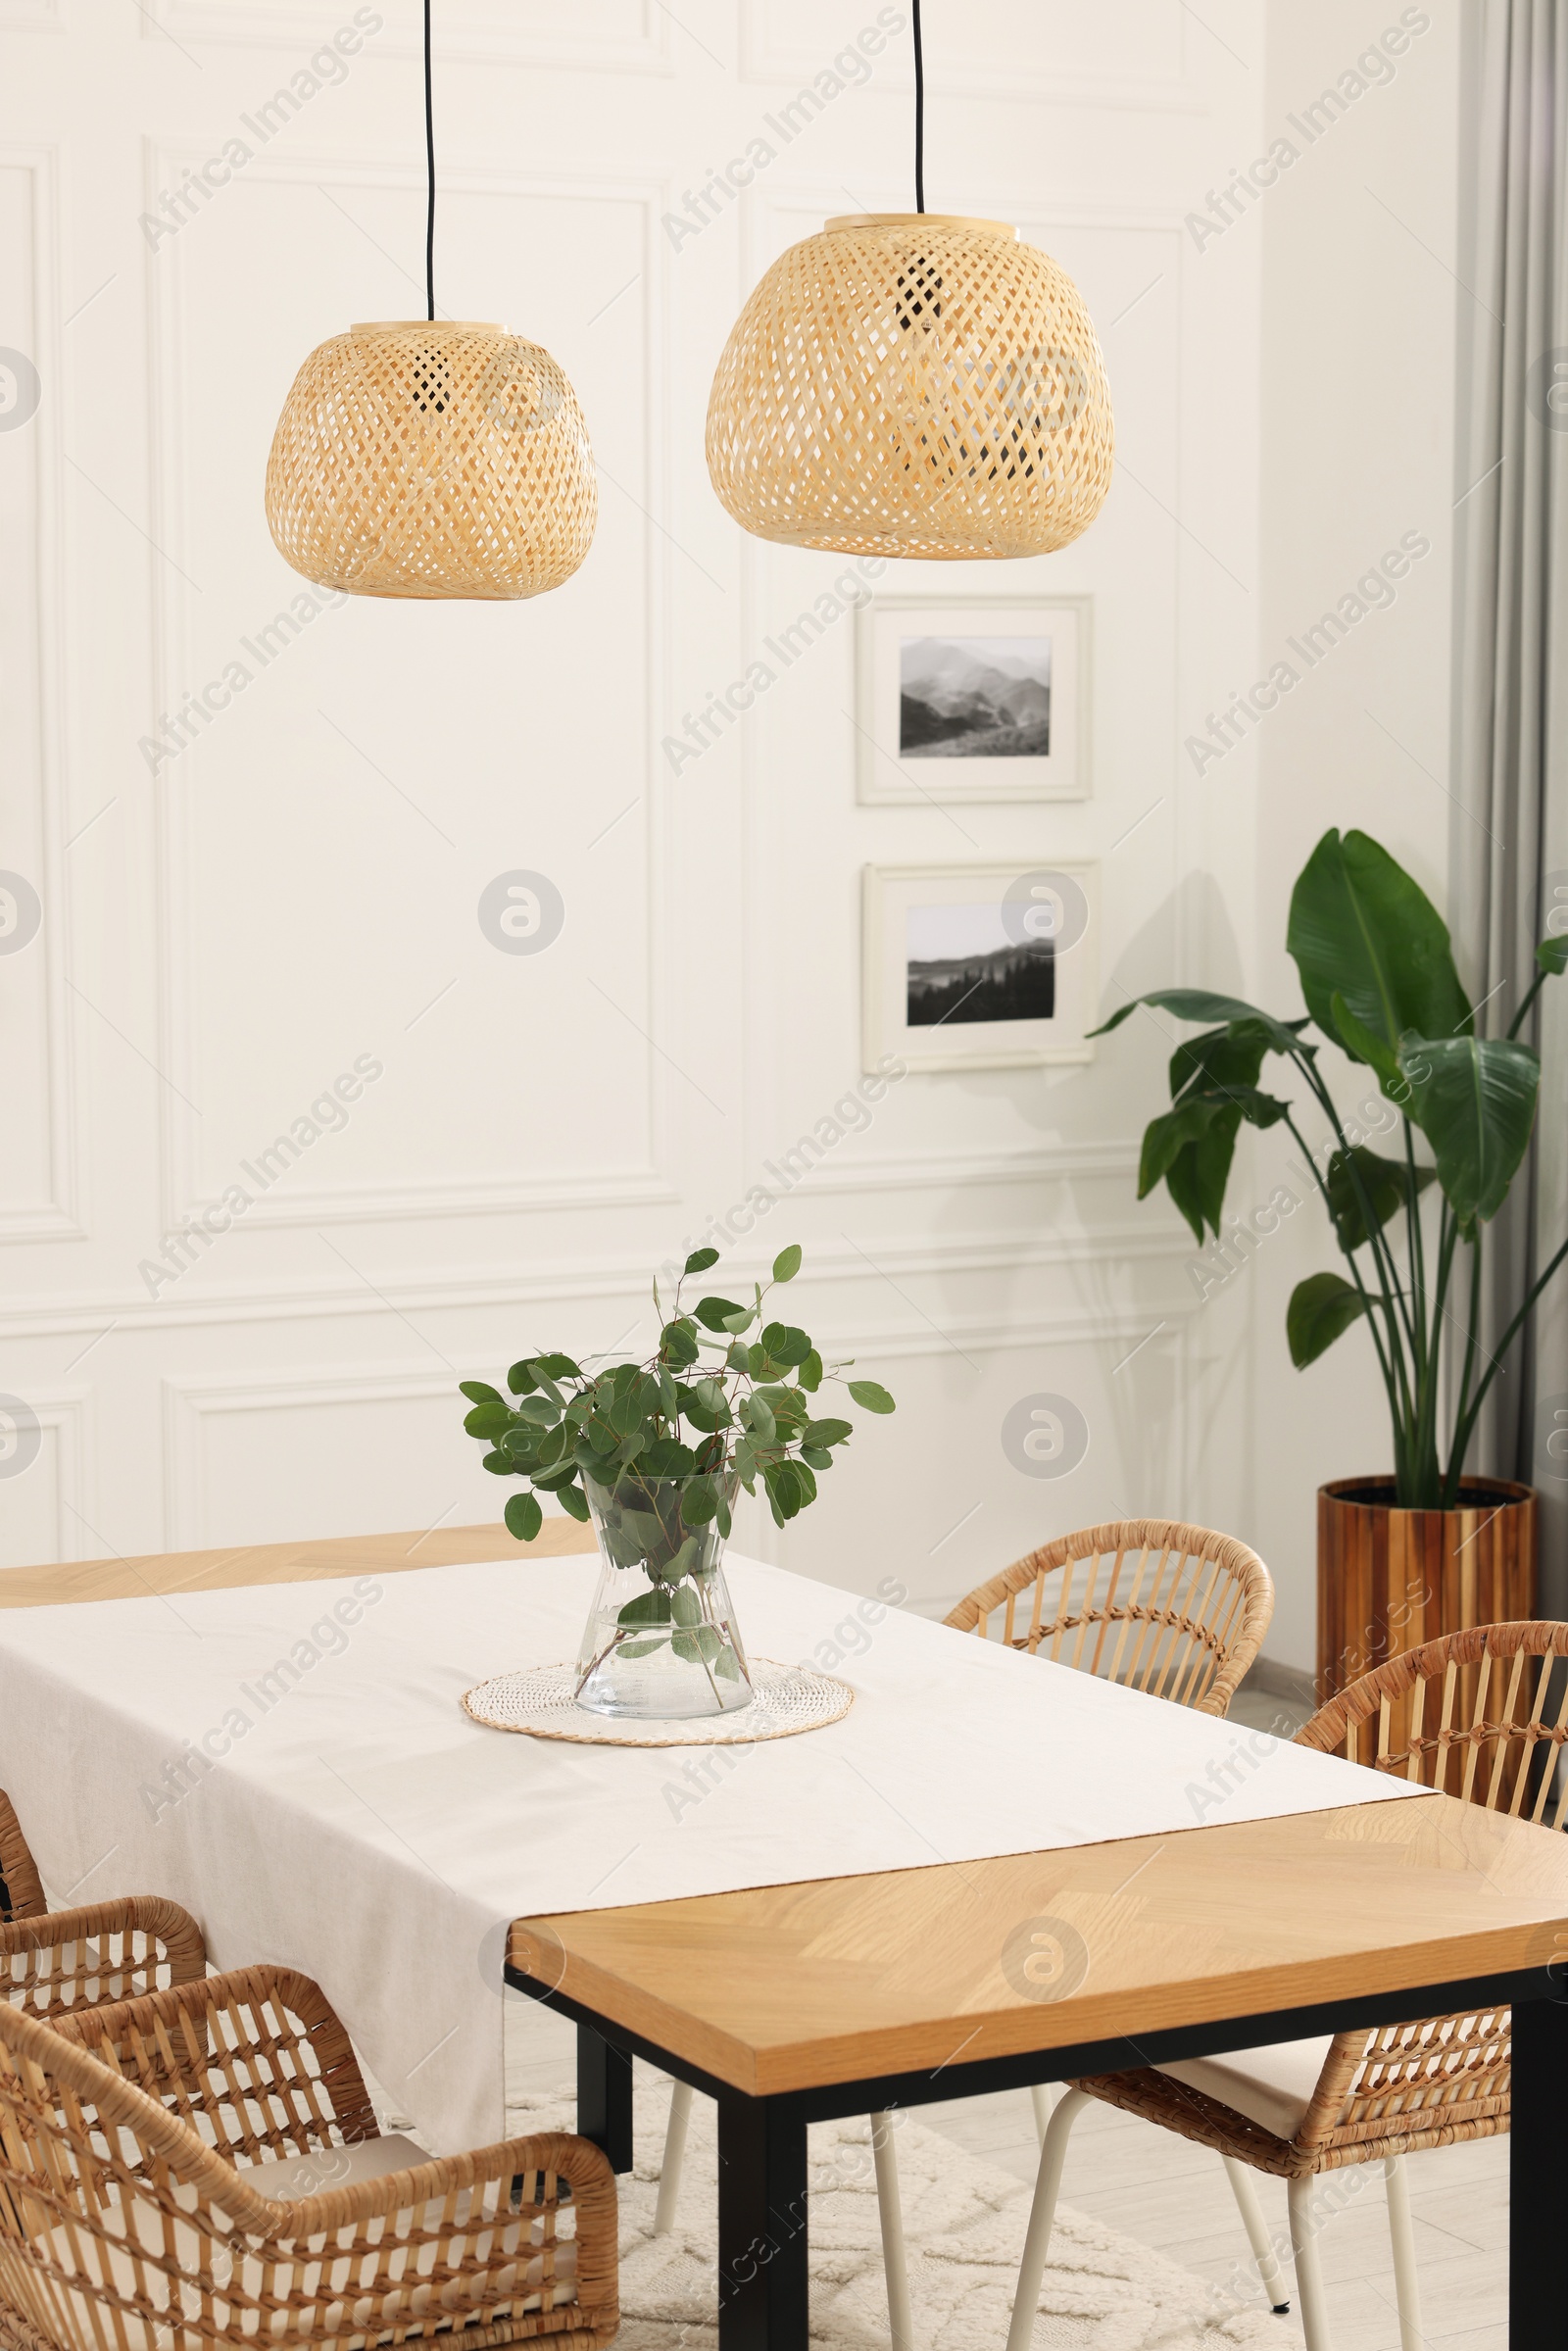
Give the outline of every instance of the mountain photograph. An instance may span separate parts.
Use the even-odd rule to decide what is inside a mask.
[[[921,636],[902,639],[900,672],[900,757],[906,759],[1041,758],[1050,754],[1052,639],[1048,636],[960,638]]]
[[[910,907],[907,914],[906,966],[906,1025],[916,1027],[1054,1018],[1055,1011],[1054,951],[1051,941],[1014,942],[1005,931],[1001,906],[955,905]]]

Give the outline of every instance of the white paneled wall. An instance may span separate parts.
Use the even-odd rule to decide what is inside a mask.
[[[0,8],[13,146],[0,148],[0,344],[33,357],[44,385],[36,416],[0,435],[5,657],[0,866],[31,878],[45,906],[37,939],[0,961],[0,1386],[39,1419],[37,1457],[0,1485],[0,1557],[15,1562],[493,1517],[501,1496],[461,1431],[455,1382],[550,1344],[581,1352],[648,1340],[647,1274],[756,1188],[783,1194],[738,1245],[728,1282],[801,1239],[800,1318],[899,1395],[775,1556],[866,1590],[892,1570],[931,1605],[1053,1533],[1120,1510],[1186,1512],[1252,1532],[1245,1311],[1197,1301],[1185,1233],[1162,1201],[1135,1204],[1136,1139],[1163,1088],[1164,1037],[1137,1023],[1081,1069],[906,1077],[865,1115],[833,1110],[858,1079],[859,870],[867,862],[1101,860],[1105,1004],[1178,976],[1237,985],[1253,964],[1251,793],[1195,784],[1181,738],[1256,662],[1260,266],[1200,257],[1185,217],[1262,133],[1262,8],[1218,0],[1201,24],[1178,0],[929,0],[928,194],[933,207],[1014,220],[1075,274],[1102,331],[1117,408],[1118,477],[1101,521],[1062,557],[1017,565],[898,566],[889,593],[1065,592],[1094,599],[1094,796],[1080,805],[863,808],[855,801],[854,621],[837,622],[719,744],[673,774],[662,742],[846,564],[745,540],[714,501],[702,457],[708,382],[740,301],[774,255],[833,212],[908,207],[911,81],[905,11],[858,0],[437,0],[440,308],[537,336],[576,384],[601,470],[598,541],[564,591],[520,607],[312,598],[271,548],[260,495],[270,429],[297,365],[351,320],[419,315],[423,198],[416,0],[382,0],[342,75],[310,61],[356,11],[342,0],[67,0]],[[476,918],[484,886],[517,868],[548,875],[566,907],[561,937],[536,956],[498,953]],[[1069,1397],[1090,1428],[1088,1455],[1062,1479],[1024,1476],[1001,1445],[1008,1409],[1040,1393]],[[693,234],[669,226],[713,170],[760,139],[775,150],[744,195]],[[143,228],[165,192],[237,140],[250,151],[176,231]],[[827,1121],[846,1130],[793,1188],[764,1166]],[[157,730],[207,688],[209,720],[161,757]],[[863,71],[832,61],[878,24],[890,35]],[[172,1256],[167,1237],[207,1212],[210,1235]]]

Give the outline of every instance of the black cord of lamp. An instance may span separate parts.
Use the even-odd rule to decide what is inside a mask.
[[[436,193],[431,47],[431,0],[424,0],[424,72],[428,199],[427,204],[426,260],[427,318],[432,322],[435,318],[434,277],[433,270]]]
[[[925,213],[924,174],[924,73],[921,17],[921,0],[912,0],[912,27],[915,84],[915,201],[917,213]]]

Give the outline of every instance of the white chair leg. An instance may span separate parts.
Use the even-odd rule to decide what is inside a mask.
[[[1385,2175],[1400,2333],[1401,2351],[1427,2351],[1422,2327],[1413,2225],[1404,2157],[1396,2155],[1385,2160]]]
[[[1289,2298],[1285,2280],[1267,2226],[1250,2169],[1236,2158],[1224,2156],[1223,2161],[1249,2239],[1266,2297],[1276,2315],[1284,2315],[1289,2309]]]
[[[685,2148],[694,2092],[691,2085],[677,2082],[673,2085],[654,2226],[655,2236],[669,2233],[673,2227],[682,2175]]]
[[[1052,2116],[1045,2136],[1005,2351],[1029,2351],[1054,2224],[1068,2137],[1080,2108],[1088,2102],[1088,2092],[1070,2087],[1063,2092]]]
[[[870,2116],[891,2335],[894,2351],[914,2351],[906,2254],[892,2113],[881,2111]]]
[[[1043,2147],[1054,2101],[1054,2085],[1036,2084],[1031,2086],[1029,2094],[1032,2102],[1039,2144]]]
[[[1314,2215],[1314,2178],[1292,2178],[1288,2183],[1289,2214],[1300,2318],[1306,2351],[1332,2351],[1319,2254],[1318,2232]]]

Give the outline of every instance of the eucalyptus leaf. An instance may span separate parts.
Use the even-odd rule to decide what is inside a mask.
[[[896,1402],[890,1393],[878,1383],[864,1380],[848,1382],[848,1390],[853,1400],[866,1410],[879,1415],[892,1414],[896,1409]]]
[[[518,1541],[531,1542],[538,1536],[543,1522],[542,1507],[533,1494],[514,1494],[507,1502],[504,1515],[509,1532]]]
[[[705,1271],[718,1261],[720,1251],[710,1247],[705,1247],[694,1251],[687,1257],[683,1270],[685,1276]]]
[[[772,1270],[773,1280],[778,1283],[787,1283],[797,1276],[802,1263],[803,1252],[800,1245],[791,1245],[778,1254],[773,1263]]]
[[[504,1404],[504,1399],[496,1390],[485,1383],[474,1381],[464,1381],[459,1383],[460,1392],[474,1404],[495,1403]]]

